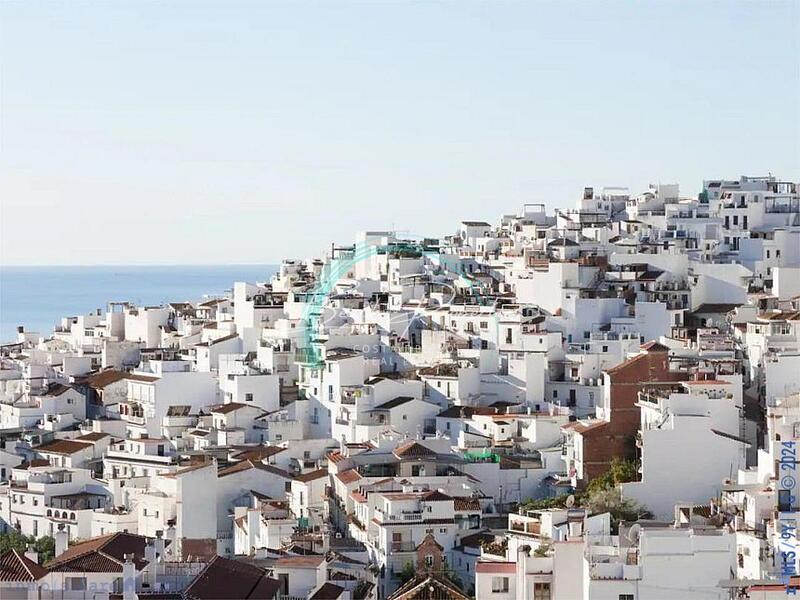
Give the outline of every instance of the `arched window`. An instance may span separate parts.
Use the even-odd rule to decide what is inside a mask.
[[[76,518],[76,516],[74,512],[70,513],[70,518],[71,520],[75,520]]]
[[[47,517],[51,517],[52,515],[52,510],[48,509],[47,512]]]

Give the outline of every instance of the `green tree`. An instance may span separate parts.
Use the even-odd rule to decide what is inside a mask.
[[[616,458],[612,461],[610,468],[605,472],[592,480],[588,485],[586,489],[586,494],[590,495],[599,491],[610,489],[618,486],[619,484],[637,480],[638,478],[638,466],[635,461]]]
[[[32,546],[39,556],[39,562],[43,564],[54,557],[55,543],[53,537],[47,536],[37,538],[33,536],[25,536],[17,531],[11,531],[4,534],[0,534],[0,554],[13,549],[21,553],[27,551],[28,546]]]
[[[398,575],[402,585],[404,584],[416,576],[416,568],[412,562],[407,562],[402,569]]]
[[[653,516],[646,508],[630,498],[623,498],[619,486],[609,488],[599,489],[586,496],[582,504],[591,514],[610,513],[611,519],[612,533],[617,533],[620,521],[635,521],[642,518],[649,518]]]
[[[541,510],[553,508],[562,508],[566,506],[566,500],[570,496],[566,494],[549,498],[539,499],[530,499],[520,504],[519,508],[523,511],[532,510]]]

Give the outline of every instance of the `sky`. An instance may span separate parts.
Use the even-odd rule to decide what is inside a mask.
[[[573,207],[585,186],[629,186],[634,193],[653,183],[680,183],[682,195],[695,196],[706,178],[772,174],[800,181],[800,1],[474,2],[183,1],[37,2],[0,2],[0,265],[179,264],[271,263],[321,254],[332,243],[351,243],[359,229],[393,229],[417,235],[452,234],[462,219],[496,220],[499,215],[518,212],[526,201]]]

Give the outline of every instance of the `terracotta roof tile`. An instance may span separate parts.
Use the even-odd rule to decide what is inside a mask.
[[[397,446],[394,451],[394,455],[399,458],[419,458],[436,456],[436,452],[413,440]]]
[[[276,598],[280,589],[280,583],[275,579],[270,578],[265,569],[240,561],[215,556],[211,561],[197,576],[188,587],[185,592],[185,597],[190,600],[265,600]]]
[[[363,478],[355,469],[349,469],[347,470],[336,474],[337,479],[346,484],[353,483]]]
[[[68,455],[73,454],[85,449],[93,447],[91,443],[72,440],[56,440],[34,448],[35,451],[40,452]]]
[[[13,549],[0,554],[0,582],[29,582],[36,581],[48,574],[48,570],[24,556],[25,555]]]
[[[296,481],[307,482],[323,478],[327,478],[328,474],[328,469],[319,469],[314,471],[297,475],[295,478]]]

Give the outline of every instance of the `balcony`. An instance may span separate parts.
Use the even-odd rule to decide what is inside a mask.
[[[391,522],[395,523],[400,522],[406,522],[411,523],[418,522],[422,522],[423,518],[423,514],[422,511],[402,511],[399,513],[387,513],[379,509],[375,509],[375,514],[381,522]]]
[[[390,544],[390,552],[414,552],[416,549],[416,544],[412,541],[391,541]]]

